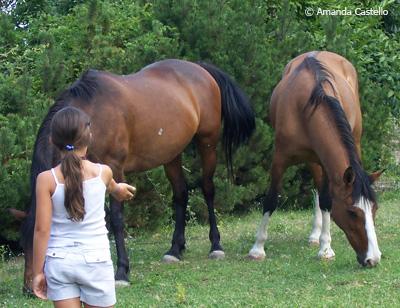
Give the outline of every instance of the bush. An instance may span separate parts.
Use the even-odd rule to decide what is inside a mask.
[[[269,170],[273,146],[273,132],[266,122],[269,98],[288,61],[301,53],[311,50],[331,50],[348,58],[355,66],[359,73],[364,132],[362,141],[364,166],[371,171],[393,164],[390,141],[393,136],[393,125],[399,118],[400,81],[399,40],[399,4],[393,1],[387,6],[391,16],[373,17],[341,16],[337,18],[322,16],[306,17],[303,10],[307,7],[322,7],[327,5],[320,0],[300,1],[210,1],[171,1],[159,0],[134,2],[125,0],[113,1],[39,1],[35,6],[18,1],[12,10],[5,1],[0,16],[0,162],[0,217],[7,217],[5,208],[12,207],[23,209],[29,197],[29,166],[37,130],[53,99],[88,68],[107,70],[119,74],[128,74],[150,63],[166,58],[179,58],[195,61],[199,60],[212,62],[231,75],[250,97],[257,117],[257,130],[247,146],[239,149],[234,158],[234,182],[228,181],[224,158],[220,154],[215,178],[216,192],[215,206],[219,215],[246,210],[259,205],[269,185]],[[169,184],[161,167],[144,173],[131,175],[127,179],[138,187],[138,194],[132,205],[125,207],[125,217],[130,228],[153,227],[171,221],[173,211],[170,206],[172,195]],[[285,208],[300,208],[309,206],[311,183],[309,174],[301,167],[291,167],[285,175],[281,206]],[[189,216],[204,222],[207,218],[207,209],[199,187],[200,163],[194,147],[190,145],[183,159],[190,189]],[[17,238],[17,232],[12,230],[12,222],[7,219],[0,226],[0,233],[8,238]],[[364,6],[362,2],[346,1],[330,5],[337,8]]]

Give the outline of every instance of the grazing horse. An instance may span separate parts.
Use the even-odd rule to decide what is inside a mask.
[[[361,163],[360,142],[362,130],[362,119],[359,102],[357,73],[351,63],[339,55],[329,52],[309,52],[294,59],[286,66],[283,76],[273,92],[270,105],[270,121],[275,131],[275,145],[271,169],[271,185],[263,205],[263,217],[256,236],[256,241],[249,253],[250,259],[261,259],[265,257],[264,244],[267,237],[267,227],[270,217],[278,205],[278,197],[282,184],[282,177],[287,166],[307,162],[312,173],[318,193],[316,200],[322,211],[322,229],[319,239],[320,248],[318,254],[320,258],[330,259],[334,257],[334,252],[331,247],[330,224],[330,216],[345,233],[357,256],[358,262],[364,266],[373,266],[379,263],[381,257],[374,226],[374,221],[377,205],[374,192],[370,184],[380,176],[379,171],[369,176],[363,169]]]
[[[185,220],[188,197],[188,191],[182,168],[181,153],[193,138],[200,154],[202,165],[202,189],[208,209],[210,226],[209,238],[211,242],[210,258],[222,258],[224,254],[214,212],[214,190],[213,177],[217,160],[217,144],[220,138],[221,120],[224,122],[222,141],[228,167],[232,168],[232,150],[250,137],[255,128],[254,114],[245,95],[226,73],[211,65],[202,63],[197,64],[178,60],[166,60],[149,65],[135,74],[120,76],[105,72],[89,70],[57,99],[55,103],[50,109],[39,130],[35,144],[31,170],[31,183],[32,195],[28,212],[28,216],[23,225],[23,234],[25,253],[25,285],[29,291],[31,275],[32,241],[35,213],[35,188],[36,178],[39,173],[58,164],[61,156],[49,140],[51,118],[56,112],[66,106],[74,106],[86,112],[91,118],[91,129],[93,141],[88,150],[88,159],[109,165],[117,182],[123,181],[126,173],[145,171],[163,165],[173,190],[173,203],[175,210],[175,227],[171,247],[162,259],[166,262],[176,262],[180,260],[185,246]],[[111,197],[110,208],[111,227],[115,237],[117,257],[116,281],[128,282],[129,261],[124,243],[124,226],[121,203]]]

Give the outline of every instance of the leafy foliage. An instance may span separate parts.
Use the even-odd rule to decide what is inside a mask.
[[[299,1],[241,1],[237,0],[219,1],[166,0],[136,1],[77,0],[73,1],[34,0],[30,1],[5,1],[1,3],[0,24],[0,200],[1,234],[10,239],[18,237],[5,210],[10,207],[23,209],[29,198],[29,168],[36,132],[54,97],[80,76],[88,68],[112,71],[119,74],[131,73],[150,63],[166,58],[180,58],[195,61],[199,60],[212,62],[233,76],[250,97],[257,116],[257,130],[247,147],[240,148],[234,157],[235,179],[232,184],[227,178],[224,158],[220,156],[215,178],[217,211],[219,215],[248,209],[259,204],[269,184],[269,169],[273,146],[273,132],[266,122],[269,98],[287,62],[301,53],[311,50],[330,50],[346,56],[356,67],[359,75],[364,131],[363,142],[363,160],[367,171],[382,168],[392,162],[391,145],[393,126],[400,116],[400,63],[399,18],[400,6],[398,1],[387,1],[382,4],[391,13],[387,16],[305,16],[304,11],[307,7],[328,7],[327,3],[319,0]],[[133,204],[125,207],[125,215],[128,225],[133,228],[145,226],[150,227],[166,222],[173,216],[170,206],[171,190],[161,167],[138,175],[130,175],[128,181],[137,185],[139,194]],[[282,201],[282,207],[304,207],[309,205],[310,177],[302,167],[293,167],[286,173]],[[190,189],[189,216],[202,221],[207,220],[207,210],[199,188],[200,162],[191,145],[184,155],[184,166]],[[352,1],[346,0],[329,4],[330,8],[375,7],[375,1]]]

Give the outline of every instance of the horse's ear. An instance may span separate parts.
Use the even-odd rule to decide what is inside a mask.
[[[369,177],[371,184],[378,180],[379,178],[386,169],[382,169],[384,170],[374,172],[369,175]]]
[[[352,167],[350,165],[345,171],[343,176],[343,180],[346,185],[350,185],[354,183],[355,178],[355,174]]]

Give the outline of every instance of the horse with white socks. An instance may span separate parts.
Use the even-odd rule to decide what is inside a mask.
[[[256,236],[256,241],[249,253],[250,259],[261,259],[265,257],[264,244],[267,238],[267,228],[270,217],[277,207],[284,172],[288,166],[306,162],[313,176],[317,191],[314,198],[316,208],[313,230],[308,240],[312,243],[320,243],[318,258],[331,259],[336,255],[331,247],[330,218],[343,230],[356,253],[358,262],[364,266],[374,266],[379,263],[381,257],[374,226],[374,221],[377,205],[375,194],[371,185],[381,175],[381,171],[369,175],[362,169],[360,144],[362,128],[362,119],[359,101],[357,74],[352,64],[344,58],[336,54],[328,52],[311,52],[299,56],[291,61],[286,67],[282,79],[275,88],[271,98],[269,120],[275,131],[275,146],[271,169],[271,185],[263,205],[263,217]]]

